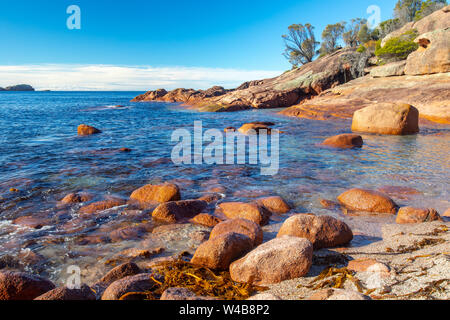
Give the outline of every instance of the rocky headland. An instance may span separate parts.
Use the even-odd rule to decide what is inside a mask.
[[[415,41],[418,45],[418,50],[410,54],[406,60],[379,65],[375,56],[368,50],[361,52],[355,49],[342,49],[334,53],[318,59],[299,68],[287,72],[275,78],[247,82],[235,89],[227,90],[221,87],[214,87],[208,90],[178,89],[168,92],[163,89],[148,92],[135,98],[134,102],[156,101],[181,103],[196,108],[201,111],[215,112],[236,111],[254,108],[288,108],[280,112],[288,116],[320,120],[332,120],[338,118],[352,118],[354,112],[360,109],[382,103],[406,103],[418,109],[421,118],[444,124],[450,124],[450,49],[450,5],[418,21],[410,23],[386,36],[381,43],[383,47],[389,39],[412,30],[418,31]]]

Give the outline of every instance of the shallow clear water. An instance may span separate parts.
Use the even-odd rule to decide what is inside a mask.
[[[374,239],[380,236],[380,225],[393,221],[393,217],[346,217],[340,212],[321,208],[320,199],[333,200],[346,189],[357,187],[376,189],[387,186],[415,188],[413,194],[390,194],[398,204],[434,208],[441,212],[450,207],[448,183],[450,179],[450,126],[423,124],[421,134],[407,137],[364,135],[365,145],[361,150],[334,150],[317,146],[324,138],[349,131],[350,121],[325,122],[283,117],[276,114],[277,110],[258,110],[233,113],[200,113],[164,103],[129,103],[138,92],[51,92],[17,93],[0,93],[0,235],[0,258],[28,257],[25,269],[61,281],[66,265],[80,265],[88,282],[96,279],[106,270],[105,262],[127,248],[166,248],[165,256],[195,247],[195,242],[190,241],[189,233],[197,231],[189,227],[177,232],[178,236],[168,239],[166,235],[156,235],[149,233],[154,226],[149,214],[124,207],[114,209],[91,218],[80,218],[78,214],[79,205],[62,207],[58,202],[68,193],[82,191],[95,195],[94,201],[113,195],[128,198],[132,191],[145,184],[174,181],[181,187],[183,199],[197,198],[213,187],[222,186],[226,188],[225,201],[250,201],[265,195],[281,195],[295,206],[294,212],[308,212],[333,215],[347,221],[355,232]],[[261,176],[259,165],[200,165],[176,166],[169,160],[174,144],[170,140],[173,130],[180,128],[192,130],[194,121],[202,120],[204,129],[234,127],[253,121],[271,121],[283,132],[280,137],[280,170],[277,176]],[[11,221],[22,216],[35,216],[44,220],[44,227],[38,230],[16,226]],[[76,130],[80,123],[92,125],[102,130],[102,134],[89,137],[77,137]],[[266,238],[272,237],[285,217],[275,217],[266,229]],[[132,228],[116,239],[111,240],[113,232],[124,227]],[[130,153],[113,152],[124,147],[132,149]],[[124,104],[124,108],[107,107]],[[10,188],[17,188],[19,192],[11,192]],[[132,231],[136,227],[140,228],[138,233]]]

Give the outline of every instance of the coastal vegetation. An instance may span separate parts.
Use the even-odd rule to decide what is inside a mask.
[[[348,23],[345,21],[327,25],[321,35],[322,43],[318,42],[314,33],[314,27],[310,23],[302,24],[294,24],[289,27],[289,34],[281,36],[285,41],[285,50],[284,55],[295,68],[313,61],[316,56],[322,57],[332,53],[340,49],[344,46],[348,48],[358,48],[358,52],[363,53],[368,48],[373,46],[373,41],[379,41],[377,56],[382,56],[385,60],[400,59],[406,59],[409,54],[418,48],[413,41],[418,34],[410,31],[394,39],[391,39],[385,48],[381,48],[381,40],[387,35],[401,28],[408,23],[419,20],[446,6],[447,0],[399,0],[396,5],[394,11],[394,18],[381,22],[377,27],[370,29],[366,19],[358,18],[351,19]]]

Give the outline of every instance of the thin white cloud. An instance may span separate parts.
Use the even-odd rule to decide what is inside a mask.
[[[4,87],[17,84],[29,84],[38,90],[70,91],[74,90],[87,91],[103,90],[142,91],[160,88],[172,89],[182,87],[200,89],[205,89],[215,85],[220,85],[230,89],[246,81],[273,77],[279,75],[280,71],[252,70],[189,67],[157,67],[97,65],[50,64],[52,65],[34,65],[0,66],[0,87]]]

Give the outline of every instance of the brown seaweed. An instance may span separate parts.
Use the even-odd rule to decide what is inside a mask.
[[[152,277],[153,281],[156,285],[154,290],[147,292],[131,292],[121,297],[121,300],[132,299],[156,300],[160,298],[163,292],[169,288],[177,287],[189,289],[190,291],[199,296],[212,297],[222,300],[247,300],[253,293],[267,290],[268,288],[257,286],[250,283],[239,283],[232,280],[228,272],[214,272],[207,268],[198,266],[182,260],[172,261],[163,262],[152,267],[155,272],[162,276],[160,281]]]

